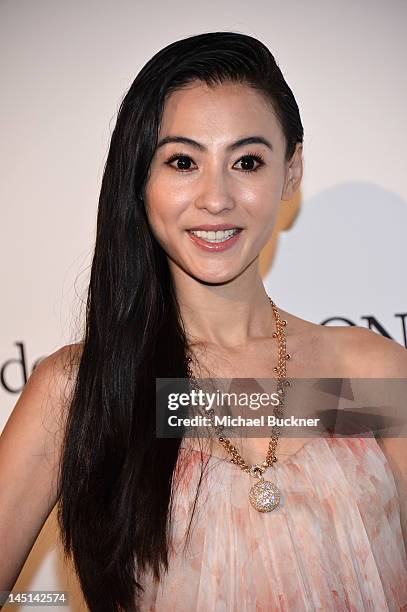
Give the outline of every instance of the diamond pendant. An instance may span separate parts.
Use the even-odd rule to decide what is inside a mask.
[[[279,488],[273,483],[264,479],[262,474],[264,470],[259,466],[254,464],[250,470],[250,475],[259,477],[259,482],[252,486],[249,493],[249,499],[253,507],[260,512],[269,512],[276,508],[280,504],[281,494]]]
[[[263,479],[251,487],[249,494],[249,499],[253,507],[260,512],[269,512],[276,508],[280,504],[281,495],[277,486],[271,482]]]

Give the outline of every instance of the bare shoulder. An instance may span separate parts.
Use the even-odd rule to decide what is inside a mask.
[[[357,326],[328,326],[320,325],[293,315],[281,310],[281,315],[288,321],[287,328],[287,344],[293,355],[292,368],[297,361],[299,371],[303,371],[312,376],[332,377],[385,378],[402,378],[407,377],[407,350],[400,344],[369,329]]]
[[[344,371],[346,376],[365,378],[402,378],[407,377],[407,350],[400,344],[394,340],[383,336],[369,329],[356,326],[346,327],[338,327],[320,326],[324,328],[325,344],[332,347],[337,357],[338,364]]]
[[[64,435],[65,421],[73,391],[82,348],[80,344],[75,344],[62,347],[39,362],[31,374],[22,391],[7,421],[0,437],[0,461],[2,456],[8,456],[8,461],[14,461],[16,448],[20,448],[20,457],[35,457],[38,462],[44,457],[55,457],[59,452],[61,443]]]
[[[56,370],[61,372],[66,371],[70,366],[75,367],[75,365],[79,364],[83,349],[83,343],[75,343],[71,344],[68,344],[61,347],[40,361],[37,367]]]
[[[75,382],[83,347],[83,343],[76,343],[63,346],[39,362],[26,385],[40,384],[44,386],[48,385],[48,389],[51,395],[63,391],[69,393],[72,389]]]
[[[82,343],[77,343],[63,346],[40,361],[35,368],[24,387],[20,397],[14,409],[12,416],[13,420],[19,417],[26,418],[34,425],[37,421],[33,417],[33,412],[39,409],[45,424],[53,431],[63,429],[62,421],[66,414],[74,388],[83,347]]]

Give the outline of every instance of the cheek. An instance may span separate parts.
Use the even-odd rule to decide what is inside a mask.
[[[156,239],[163,247],[167,247],[172,238],[171,238],[176,230],[180,210],[170,193],[156,187],[151,190],[146,189],[145,196],[146,213],[151,230]]]
[[[158,180],[153,176],[152,176],[146,186],[145,191],[145,203],[147,216],[151,225],[156,226],[159,224],[166,213],[165,200],[165,190]]]
[[[157,237],[157,234],[161,234],[162,220],[162,216],[164,207],[160,197],[153,193],[149,190],[146,190],[144,199],[145,205],[146,215],[151,229],[154,235]]]
[[[146,212],[152,224],[164,226],[173,223],[179,222],[184,210],[189,206],[191,199],[191,193],[187,186],[183,183],[167,180],[169,179],[157,173],[146,187],[145,192]]]
[[[268,225],[275,220],[280,204],[281,188],[278,182],[269,180],[258,184],[256,187],[241,193],[241,201],[245,203],[245,207],[252,221],[261,226]]]
[[[254,230],[253,236],[256,236],[251,248],[255,251],[261,250],[268,242],[271,239],[277,223],[280,207],[281,197],[281,187],[278,181],[268,181],[252,193],[252,198],[246,208],[249,219],[249,224]]]

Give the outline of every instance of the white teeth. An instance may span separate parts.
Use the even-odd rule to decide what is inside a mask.
[[[195,230],[190,230],[193,234],[209,242],[217,243],[222,242],[228,240],[232,236],[238,233],[238,229],[234,228],[234,229],[223,230],[213,231],[205,231],[201,230],[193,231]]]

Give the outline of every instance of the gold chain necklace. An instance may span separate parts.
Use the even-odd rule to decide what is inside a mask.
[[[249,499],[253,507],[260,512],[270,512],[279,505],[281,498],[280,490],[275,483],[264,479],[263,474],[266,469],[274,465],[277,461],[276,450],[280,433],[280,428],[276,426],[272,427],[266,459],[263,463],[249,466],[229,440],[220,432],[224,429],[216,426],[213,421],[215,412],[212,408],[206,411],[213,427],[218,435],[218,440],[231,456],[230,462],[236,465],[251,476],[259,479],[259,482],[252,486],[249,493]],[[272,336],[278,340],[278,355],[277,366],[273,368],[277,375],[277,391],[280,397],[278,406],[273,409],[274,415],[278,418],[282,417],[285,395],[285,387],[291,385],[286,378],[286,361],[291,357],[286,351],[286,339],[284,329],[288,322],[282,319],[273,300],[268,296],[276,321],[276,331]],[[186,361],[187,374],[193,387],[199,388],[191,370],[192,357],[188,353]]]

